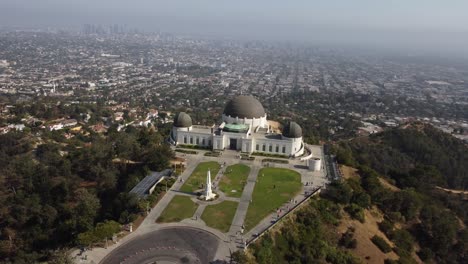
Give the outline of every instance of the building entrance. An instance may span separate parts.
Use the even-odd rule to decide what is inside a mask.
[[[230,140],[229,149],[234,150],[238,149],[237,148],[237,139],[233,138],[230,138]]]

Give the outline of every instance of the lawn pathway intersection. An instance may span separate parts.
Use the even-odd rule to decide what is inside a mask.
[[[246,241],[250,240],[256,234],[261,232],[270,225],[275,216],[276,212],[267,211],[263,219],[257,219],[253,222],[256,226],[250,226],[248,231],[245,222],[251,204],[256,202],[253,198],[260,171],[268,165],[273,172],[277,168],[293,170],[299,174],[301,183],[297,185],[299,180],[296,176],[293,184],[299,189],[288,189],[291,193],[282,193],[287,198],[285,202],[278,206],[283,214],[291,207],[291,201],[304,199],[305,192],[324,185],[328,182],[323,165],[321,171],[312,171],[308,170],[305,162],[298,159],[286,159],[289,164],[262,163],[263,157],[256,157],[252,161],[240,159],[239,152],[235,151],[225,150],[220,157],[212,157],[204,156],[205,151],[197,151],[197,154],[189,154],[177,153],[178,157],[186,159],[186,167],[174,184],[156,205],[151,210],[138,228],[115,243],[111,243],[107,248],[97,247],[78,255],[79,250],[75,250],[72,254],[76,263],[101,263],[108,264],[110,260],[119,260],[127,264],[135,264],[145,261],[174,261],[189,260],[195,263],[207,260],[204,255],[208,256],[208,261],[215,260],[225,260],[229,261],[231,253],[244,247]],[[199,163],[214,162],[220,165],[219,170],[213,167],[212,174],[213,191],[219,196],[213,201],[200,201],[194,191],[201,191],[200,185],[205,182],[200,172]],[[188,206],[192,211],[178,215],[172,215],[177,222],[158,223],[157,221],[167,208],[171,214],[178,210],[171,209],[171,202],[175,197],[177,201],[184,200],[183,204],[178,206]],[[241,178],[246,176],[230,175],[226,171],[228,167],[237,164],[242,164],[249,167],[247,179],[243,184]],[[166,243],[158,240],[150,246],[143,241],[151,241],[152,237],[161,234],[168,239]],[[320,157],[324,160],[322,147],[317,147],[312,149],[315,157]],[[173,247],[173,252],[179,252],[174,255],[167,255],[163,249],[164,246]],[[235,177],[236,181],[231,188],[226,188],[225,183],[231,181],[226,176]],[[196,180],[190,183],[190,188],[185,187],[181,190],[194,173],[198,175]],[[205,241],[212,251],[206,252],[197,245]],[[190,230],[187,236],[181,234],[181,230],[185,231]],[[228,195],[220,190],[232,190]],[[229,205],[227,209],[223,206],[226,202]],[[214,217],[219,217],[219,222],[215,221]],[[280,184],[276,188],[282,188]]]

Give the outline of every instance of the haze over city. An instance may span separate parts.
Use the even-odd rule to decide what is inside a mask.
[[[85,23],[98,24],[124,24],[150,32],[156,31],[203,36],[253,40],[269,40],[314,43],[312,44],[349,45],[380,48],[402,49],[409,52],[416,51],[431,52],[435,55],[446,54],[468,57],[468,17],[466,13],[468,2],[461,0],[446,1],[428,0],[414,0],[374,1],[368,0],[346,1],[341,0],[323,1],[308,1],[304,0],[294,1],[261,0],[257,1],[216,1],[212,0],[190,1],[160,1],[138,0],[134,1],[112,0],[93,1],[49,0],[40,1],[26,0],[7,0],[0,3],[0,24],[6,27],[37,27],[44,26],[65,28],[78,27]]]
[[[326,263],[358,264],[468,263],[468,0],[323,0],[260,0],[256,1],[192,0],[0,0],[0,209],[0,263],[84,264],[199,263],[221,264]]]

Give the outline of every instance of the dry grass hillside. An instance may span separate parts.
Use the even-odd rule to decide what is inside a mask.
[[[379,230],[378,223],[383,220],[383,213],[375,206],[369,210],[365,210],[365,223],[362,223],[356,220],[350,218],[349,214],[343,214],[345,215],[340,225],[337,229],[337,232],[344,233],[351,227],[355,229],[354,237],[357,241],[357,248],[350,250],[365,263],[384,263],[384,259],[391,259],[395,260],[399,258],[395,252],[383,253],[370,239],[375,235],[382,237],[387,243],[393,247],[394,243],[390,241],[386,235]],[[359,179],[358,170],[352,167],[344,165],[339,165],[345,179],[351,179],[349,178]],[[382,185],[392,191],[400,191],[400,189],[394,185],[390,183],[384,178],[380,177],[379,180]],[[418,263],[423,263],[413,251],[412,258]],[[419,245],[415,244],[415,249],[419,249]]]
[[[351,227],[355,228],[354,237],[357,241],[357,248],[350,250],[365,263],[384,263],[384,259],[391,259],[395,260],[399,258],[394,252],[384,253],[370,240],[375,235],[382,237],[389,245],[394,246],[392,242],[379,230],[378,223],[382,221],[383,217],[379,210],[373,207],[371,210],[365,210],[365,223],[362,223],[356,220],[351,219],[346,213],[336,231],[343,234]]]

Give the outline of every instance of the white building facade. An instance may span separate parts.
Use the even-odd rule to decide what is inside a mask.
[[[273,133],[267,119],[267,115],[262,105],[258,100],[251,96],[238,96],[227,103],[222,116],[222,121],[220,125],[206,126],[200,126],[192,125],[192,121],[190,116],[183,112],[177,114],[174,119],[174,123],[170,138],[170,142],[175,145],[189,145],[202,147],[217,150],[232,149],[247,153],[252,153],[256,152],[296,157],[303,155],[304,151],[304,144],[302,138],[302,129],[296,122],[289,122],[283,129],[282,134]]]

